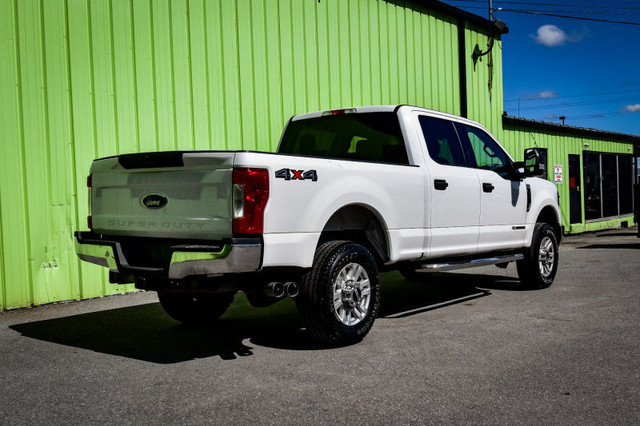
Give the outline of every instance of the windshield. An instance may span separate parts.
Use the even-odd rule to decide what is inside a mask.
[[[396,164],[408,164],[408,158],[397,115],[391,112],[370,113],[330,115],[315,118],[293,121],[289,123],[282,138],[278,152],[285,154],[301,155],[327,158],[378,162]]]

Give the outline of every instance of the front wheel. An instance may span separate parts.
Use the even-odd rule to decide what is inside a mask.
[[[537,223],[535,227],[531,246],[525,253],[524,259],[517,262],[517,271],[523,287],[527,289],[539,289],[548,288],[553,282],[557,272],[559,259],[557,237],[553,229],[549,224],[543,223]]]
[[[304,275],[300,294],[296,300],[308,330],[317,339],[333,345],[347,345],[360,342],[370,330],[377,316],[380,305],[380,281],[375,259],[365,247],[357,243],[345,241],[331,241],[320,246],[316,252],[312,269]]]
[[[234,293],[209,294],[195,293],[186,293],[158,291],[159,302],[167,314],[176,320],[189,325],[209,325],[213,323],[221,317],[234,300]]]

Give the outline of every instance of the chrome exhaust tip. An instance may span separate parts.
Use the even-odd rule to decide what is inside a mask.
[[[285,294],[285,286],[280,282],[271,282],[265,286],[265,292],[267,296],[276,298],[280,298],[284,296]]]
[[[293,298],[295,298],[299,293],[299,287],[297,283],[293,282],[287,282],[285,284],[287,295]]]

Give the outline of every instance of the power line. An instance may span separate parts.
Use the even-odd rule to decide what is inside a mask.
[[[530,111],[535,110],[540,110],[556,108],[564,108],[577,106],[590,105],[605,104],[610,103],[631,101],[639,99],[636,97],[629,98],[625,98],[609,99],[593,101],[586,101],[570,103],[567,102],[549,105],[542,105],[526,107],[522,107],[521,109]]]
[[[592,11],[578,11],[556,10],[544,10],[543,13],[557,13],[580,14],[586,14],[609,15],[640,15],[640,12],[614,12]],[[542,12],[535,10],[527,10],[523,9],[518,11],[525,13],[526,12]],[[494,11],[508,11],[510,10],[499,8],[493,8]],[[509,11],[516,11],[514,9]],[[640,9],[634,9],[639,11]]]
[[[582,20],[588,21],[609,23],[640,26],[640,22],[617,21],[604,19],[593,18],[572,16],[550,13],[530,11],[515,9],[507,9],[499,8],[493,10],[499,12],[513,13],[526,14],[540,16],[547,16],[567,19]],[[473,7],[469,6],[468,9],[480,9],[484,10],[487,8],[477,7]]]
[[[497,0],[496,3],[512,5],[546,6],[565,7],[579,8],[590,9],[598,9],[621,10],[640,10],[640,4],[636,7],[624,7],[612,6],[592,5],[580,4],[558,3],[542,3],[530,2],[508,1],[501,1]],[[487,4],[486,0],[447,0],[452,2],[475,3],[480,3]]]
[[[599,113],[580,115],[570,116],[566,116],[565,120],[574,120],[590,118],[602,118],[621,115],[638,114],[637,112],[627,111],[618,111],[620,112]]]
[[[615,91],[586,94],[569,95],[563,96],[557,96],[546,98],[535,98],[523,99],[525,98],[505,100],[504,102],[517,102],[542,101],[540,102],[549,101],[553,101],[559,99],[595,96],[605,96],[614,94],[631,93],[640,92],[640,89],[631,89],[633,90]]]
[[[590,21],[611,23],[631,25],[640,25],[640,22],[618,21],[603,19],[562,15],[560,13],[602,14],[619,15],[637,15],[637,13],[619,13],[613,12],[609,13],[605,12],[596,12],[582,11],[578,12],[553,10],[549,11],[541,11],[518,9],[514,9],[494,8],[493,11],[516,13],[536,15],[557,17],[562,18],[585,20]]]

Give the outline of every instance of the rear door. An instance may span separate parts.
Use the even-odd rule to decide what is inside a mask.
[[[474,167],[479,180],[480,196],[480,210],[478,248],[479,252],[522,247],[524,241],[527,200],[527,194],[526,185],[521,180],[509,180],[509,172],[512,168],[511,161],[506,153],[494,139],[482,129],[464,124],[456,123],[467,158],[469,166]]]
[[[477,251],[478,230],[480,206],[480,190],[478,177],[474,169],[467,168],[463,151],[453,121],[415,113],[427,152],[428,187],[425,210],[429,212],[430,239],[425,242],[425,254],[430,257],[473,254]]]

